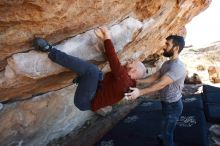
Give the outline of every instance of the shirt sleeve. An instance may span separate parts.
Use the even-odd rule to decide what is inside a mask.
[[[172,64],[174,65],[170,66],[169,70],[163,75],[165,75],[169,76],[173,81],[177,81],[178,80],[186,75],[186,71],[184,66],[179,64]]]
[[[122,66],[118,58],[113,45],[112,41],[109,39],[108,39],[104,41],[104,44],[106,57],[109,62],[110,67],[113,74],[117,77],[119,73],[120,69],[121,71]]]

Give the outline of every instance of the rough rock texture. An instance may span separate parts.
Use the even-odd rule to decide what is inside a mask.
[[[0,73],[0,101],[5,101],[11,99],[26,98],[39,93],[45,92],[45,90],[53,90],[58,88],[59,84],[56,85],[51,83],[48,87],[43,89],[38,87],[44,79],[50,76],[54,76],[54,80],[57,80],[56,75],[65,71],[65,69],[56,65],[49,60],[46,55],[35,51],[23,52],[31,49],[30,43],[35,35],[47,38],[51,42],[55,43],[76,35],[57,47],[69,53],[69,54],[78,56],[88,60],[94,59],[98,54],[95,48],[99,47],[100,45],[92,30],[85,32],[85,31],[104,24],[109,24],[117,50],[124,50],[119,53],[119,57],[123,60],[130,57],[143,59],[149,55],[160,50],[164,39],[169,34],[182,32],[183,26],[208,5],[210,1],[198,0],[194,0],[176,1],[172,0],[168,1],[163,0],[157,1],[150,0],[146,1],[141,0],[131,1],[64,1],[60,2],[56,1],[37,1],[5,1],[0,3],[0,12],[2,12],[0,18],[0,41],[0,59],[3,63],[7,58],[7,65],[4,70]],[[24,87],[33,86],[29,89]],[[60,84],[61,89],[64,85]]]
[[[0,111],[0,119],[1,123],[0,130],[0,138],[1,136],[0,144],[1,146],[12,145],[25,145],[30,146],[34,145],[39,146],[45,145],[51,140],[60,136],[63,136],[71,131],[80,127],[87,119],[94,114],[91,112],[84,112],[80,111],[74,106],[73,102],[74,94],[76,87],[73,85],[55,92],[50,92],[41,96],[37,96],[31,99],[24,101],[15,102],[11,104],[5,104],[3,110]]]
[[[220,83],[220,67],[218,66],[209,66],[208,70],[209,76],[210,81],[214,83]]]
[[[30,51],[25,53],[19,53],[14,55],[8,59],[8,64],[0,77],[0,92],[2,93],[0,96],[0,101],[5,101],[11,99],[26,98],[32,94],[36,94],[38,93],[45,92],[46,87],[48,90],[55,89],[59,86],[62,87],[65,83],[69,84],[71,78],[67,76],[61,76],[64,77],[67,79],[60,79],[60,77],[56,79],[54,78],[56,81],[63,82],[62,84],[56,84],[50,82],[50,86],[43,86],[44,88],[39,88],[39,84],[43,84],[41,83],[48,79],[44,79],[47,77],[55,76],[56,74],[60,74],[64,72],[68,72],[68,70],[54,63],[48,58],[46,53],[43,53],[34,51]],[[54,47],[65,52],[68,54],[87,60],[91,60],[95,59],[99,61],[105,60],[97,49],[103,45],[96,37],[93,30],[92,30],[85,33],[77,35],[77,36],[67,40],[60,44]],[[134,31],[140,28],[143,24],[139,21],[132,18],[128,18],[120,23],[111,27],[110,29],[115,47],[117,51],[121,50],[127,43],[131,41],[132,35]],[[28,93],[24,92],[24,90],[33,90]],[[32,86],[32,89],[28,88],[28,86]],[[23,84],[19,84],[20,81]],[[25,85],[26,89],[23,89]],[[18,90],[23,92],[17,92]],[[33,86],[33,81],[35,83]]]
[[[191,82],[192,84],[195,80],[197,84],[198,83],[201,81],[197,80],[198,79],[200,78],[202,83],[205,84],[210,84],[216,86],[218,86],[219,83],[216,82],[220,81],[220,65],[219,67],[220,61],[220,42],[217,42],[203,46],[199,48],[191,47],[185,48],[181,53],[180,57],[181,59],[184,63],[185,64],[188,71],[188,77],[192,77],[191,79],[189,78],[185,81],[189,83]]]
[[[108,66],[103,57],[96,49],[103,45],[94,35],[93,29],[99,26],[107,25],[110,30],[119,57],[122,63],[128,58],[139,58],[141,61],[151,54],[160,52],[165,37],[171,34],[178,34],[185,35],[184,26],[196,15],[209,6],[210,0],[160,0],[156,1],[150,0],[103,0],[99,1],[79,0],[66,0],[60,1],[52,0],[48,1],[40,0],[30,1],[26,0],[12,1],[4,0],[0,2],[0,81],[0,101],[7,104],[1,112],[1,120],[0,132],[1,134],[0,145],[6,145],[12,143],[17,143],[27,145],[37,145],[36,141],[40,141],[43,146],[47,143],[49,139],[63,134],[59,132],[53,132],[54,126],[48,125],[46,133],[41,129],[45,127],[41,122],[49,123],[50,120],[55,122],[59,119],[61,123],[59,129],[65,128],[66,119],[76,119],[71,115],[83,113],[74,109],[64,118],[60,117],[62,109],[58,112],[56,106],[51,106],[50,110],[45,106],[40,106],[40,102],[51,99],[49,103],[53,102],[58,105],[63,96],[63,98],[60,106],[73,105],[69,98],[64,98],[62,92],[58,91],[60,93],[54,101],[49,97],[46,100],[47,94],[39,98],[39,103],[32,104],[32,97],[51,91],[60,89],[70,85],[75,74],[71,71],[51,62],[47,57],[46,53],[37,52],[33,50],[31,43],[35,35],[43,37],[53,44],[57,44],[57,48],[71,55],[77,56],[86,60],[94,60],[104,72],[109,70]],[[44,119],[40,118],[35,122],[29,122],[28,126],[23,126],[19,119],[12,119],[23,115],[27,120],[35,117],[28,112],[28,109],[38,112],[38,106],[43,112],[39,112],[42,117],[46,114],[59,117],[58,119]],[[19,102],[19,106],[14,101],[17,100],[28,100]],[[71,97],[72,99],[75,91],[71,91]],[[24,112],[20,115],[19,110]],[[74,124],[71,128],[69,129],[74,129]],[[13,132],[14,128],[18,132]],[[21,139],[24,141],[17,141]]]
[[[196,73],[195,73],[191,76],[189,76],[187,75],[184,83],[187,84],[201,84],[202,82],[198,74]]]

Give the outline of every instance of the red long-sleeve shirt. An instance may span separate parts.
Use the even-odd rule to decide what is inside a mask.
[[[92,101],[91,104],[92,111],[95,111],[99,109],[100,108],[117,103],[119,101],[124,97],[124,93],[128,92],[129,87],[132,87],[136,85],[136,84],[135,80],[132,80],[128,74],[128,73],[125,67],[121,65],[118,58],[113,45],[110,39],[108,39],[104,41],[105,53],[111,69],[111,71],[105,74],[104,78],[101,82],[101,87],[97,89],[96,95],[95,96]]]

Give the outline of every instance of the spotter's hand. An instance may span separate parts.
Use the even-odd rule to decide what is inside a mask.
[[[130,90],[133,91],[129,93],[125,93],[125,97],[126,96],[128,100],[133,100],[139,97],[140,95],[140,90],[138,88],[134,88],[130,87]]]

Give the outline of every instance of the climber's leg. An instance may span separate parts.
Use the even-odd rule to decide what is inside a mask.
[[[79,75],[78,80],[78,86],[76,91],[75,94],[74,102],[77,107],[81,110],[88,110],[90,109],[91,101],[92,99],[95,95],[99,80],[103,79],[102,78],[102,74],[101,72],[96,65],[93,64],[76,57],[67,54],[55,48],[52,48],[50,44],[45,40],[40,38],[41,39],[34,40],[38,43],[35,43],[35,44],[40,51],[49,52],[48,57],[54,62],[75,72]],[[44,48],[46,48],[51,48],[48,50]]]

